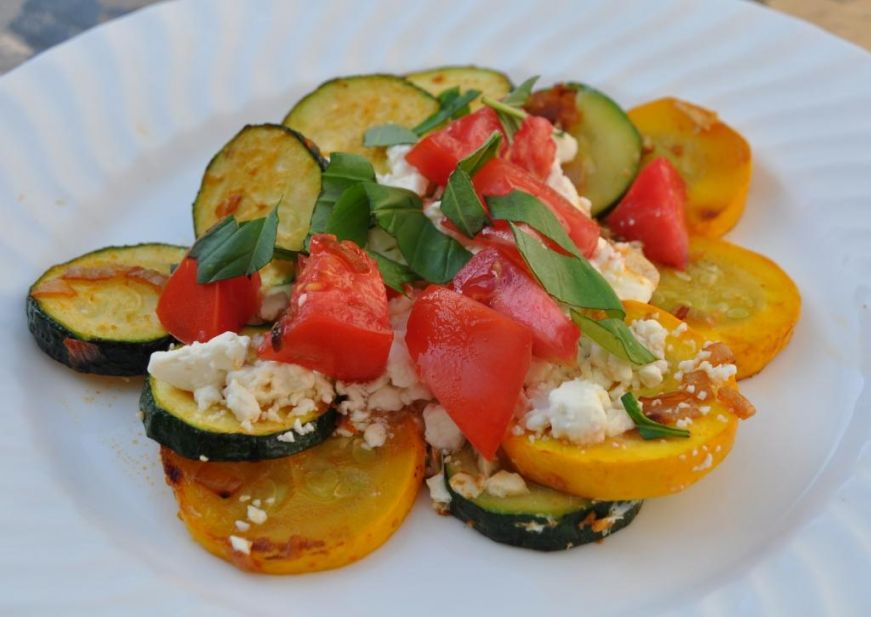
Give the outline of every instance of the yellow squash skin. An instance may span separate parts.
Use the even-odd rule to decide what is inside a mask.
[[[740,134],[721,121],[714,112],[679,99],[667,97],[638,106],[627,113],[644,138],[645,152],[641,162],[642,166],[654,158],[665,155],[674,165],[687,183],[686,223],[691,234],[713,237],[722,236],[735,225],[744,211],[752,172],[752,156],[749,144]]]
[[[739,380],[754,375],[764,368],[789,342],[800,314],[801,298],[797,286],[779,266],[767,257],[722,240],[693,237],[690,241],[688,268],[682,272],[666,267],[660,267],[661,281],[650,303],[682,316],[689,326],[709,340],[726,342],[734,354]]]
[[[387,443],[373,450],[366,449],[361,436],[347,437],[334,436],[320,445],[290,457],[261,462],[229,463],[200,462],[182,458],[165,448],[161,452],[167,482],[172,488],[179,504],[179,516],[195,540],[211,553],[244,570],[270,574],[296,574],[337,568],[359,560],[379,547],[399,528],[414,503],[424,472],[424,445],[419,424],[411,415],[403,414],[391,419]],[[247,511],[256,498],[267,515],[265,522],[257,524],[248,520]],[[249,555],[232,547],[230,535],[251,541]],[[245,531],[237,529],[236,521],[248,521],[250,528]]]
[[[707,414],[694,419],[690,427],[691,437],[644,441],[635,430],[594,445],[580,446],[546,436],[530,439],[530,434],[515,435],[511,430],[501,446],[512,463],[523,476],[558,490],[584,497],[607,500],[642,499],[676,493],[696,482],[721,463],[731,449],[735,439],[738,419],[727,406],[717,401],[705,401],[711,408]],[[693,358],[704,344],[706,338],[690,329],[677,336],[668,335],[666,357],[672,371],[680,361]],[[661,309],[636,302],[626,302],[627,323],[638,319],[655,319],[671,332],[680,325],[680,321]],[[637,391],[638,396],[651,396],[676,390],[678,384],[670,375],[659,387]]]

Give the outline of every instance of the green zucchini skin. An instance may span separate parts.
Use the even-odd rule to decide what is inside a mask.
[[[338,417],[337,410],[331,408],[312,421],[316,430],[304,435],[296,435],[293,442],[280,441],[277,437],[286,431],[263,435],[252,435],[241,433],[214,432],[192,426],[159,405],[154,397],[150,379],[146,379],[140,398],[140,409],[143,415],[142,420],[148,437],[169,448],[181,456],[191,459],[206,458],[211,461],[256,461],[290,456],[321,443],[334,432]]]
[[[405,78],[409,81],[436,96],[445,90],[458,85],[462,91],[477,89],[481,91],[483,96],[495,99],[499,99],[508,94],[514,87],[509,77],[505,74],[495,69],[473,65],[445,65],[406,74]],[[471,104],[473,110],[482,105],[479,98]]]
[[[493,507],[485,507],[480,498],[466,499],[451,488],[449,480],[452,474],[461,470],[447,463],[445,467],[445,485],[451,497],[449,508],[452,515],[495,542],[539,551],[552,551],[563,550],[599,541],[629,525],[641,509],[642,501],[621,501],[613,502],[576,499],[578,506],[559,515],[548,515],[531,511],[514,512],[500,511]],[[596,521],[614,516],[614,521],[596,531]],[[526,480],[531,491],[544,490],[552,494],[551,489],[546,489]],[[490,501],[499,500],[491,497]]]
[[[137,376],[145,374],[150,357],[153,352],[167,350],[174,341],[170,335],[150,341],[138,342],[127,342],[95,339],[91,340],[81,338],[55,321],[44,312],[36,299],[28,295],[26,302],[26,314],[28,327],[39,348],[53,359],[78,372],[114,376]]]

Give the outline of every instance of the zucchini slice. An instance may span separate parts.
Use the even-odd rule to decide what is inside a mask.
[[[513,85],[508,76],[501,72],[488,68],[468,65],[464,66],[444,66],[405,75],[407,80],[433,95],[437,95],[448,89],[458,86],[462,92],[472,89],[480,90],[482,95],[498,100],[505,96],[513,89]],[[469,105],[473,111],[482,105],[479,97]]]
[[[212,159],[205,170],[199,191],[193,204],[193,219],[195,235],[200,237],[219,221],[231,214],[241,221],[262,217],[278,205],[279,222],[276,240],[277,251],[290,253],[301,250],[308,229],[312,211],[321,189],[321,174],[323,162],[315,146],[303,136],[280,124],[247,125],[229,141]]]
[[[162,288],[174,265],[182,261],[186,247],[152,243],[132,246],[109,247],[94,251],[50,268],[30,288],[26,302],[28,326],[39,347],[52,358],[79,372],[121,376],[144,375],[152,351],[167,349],[174,340],[161,325],[155,311]]]
[[[603,93],[589,86],[579,83],[565,83],[533,94],[525,107],[530,113],[546,117],[557,126],[571,134],[578,142],[578,154],[574,160],[563,165],[564,172],[575,185],[579,193],[591,201],[593,215],[601,215],[617,203],[637,174],[642,152],[642,137],[627,115],[619,105]]]
[[[262,421],[254,424],[252,432],[245,432],[229,410],[218,408],[199,411],[192,394],[149,376],[146,381],[139,401],[147,436],[184,457],[195,459],[202,457],[215,461],[245,461],[271,459],[292,455],[322,442],[331,435],[336,426],[337,412],[331,407],[301,417],[288,414],[283,422]],[[293,431],[293,440],[282,436],[292,431],[297,420],[301,425],[309,425],[314,429],[303,434]]]
[[[364,148],[363,137],[366,130],[373,126],[390,123],[408,127],[413,127],[438,110],[439,104],[432,95],[399,76],[382,74],[374,74],[338,78],[326,82],[300,100],[288,113],[283,121],[284,125],[303,133],[315,141],[325,153],[340,151],[362,155],[368,159],[379,173],[387,172],[385,148]]]
[[[160,450],[167,483],[171,486],[179,507],[179,516],[195,541],[211,553],[243,570],[272,574],[297,574],[341,567],[364,557],[382,545],[400,526],[413,505],[423,476],[424,460],[424,443],[418,423],[408,414],[390,414],[389,439],[376,449],[368,449],[362,436],[334,436],[318,446],[291,457],[253,463],[227,463],[203,462],[182,458],[166,448]]]
[[[643,501],[596,501],[559,492],[541,485],[526,481],[530,493],[515,496],[497,497],[485,492],[473,499],[465,498],[452,488],[450,479],[461,472],[473,477],[479,474],[475,453],[467,447],[449,456],[445,462],[445,484],[451,496],[450,509],[453,515],[487,537],[497,542],[542,551],[562,550],[600,540],[630,524],[640,510]]]

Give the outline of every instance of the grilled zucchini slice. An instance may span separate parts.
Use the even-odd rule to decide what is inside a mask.
[[[468,446],[458,452],[451,454],[445,461],[444,475],[446,487],[451,496],[450,510],[453,515],[490,539],[500,543],[542,551],[562,550],[601,540],[630,524],[641,509],[643,501],[596,501],[567,494],[527,481],[529,493],[523,495],[499,497],[483,492],[473,499],[464,498],[451,485],[451,478],[461,473],[474,477],[479,474],[476,456]]]
[[[386,155],[383,148],[368,148],[363,146],[363,136],[366,130],[373,126],[390,123],[408,127],[413,127],[437,111],[439,107],[437,100],[427,92],[399,76],[382,74],[374,74],[338,78],[325,82],[298,102],[289,112],[283,120],[284,125],[301,132],[315,141],[324,152],[330,153],[338,151],[359,154],[369,159],[380,174],[387,171]]]
[[[579,83],[565,83],[534,93],[526,104],[527,112],[546,117],[557,126],[571,134],[578,142],[578,154],[574,160],[563,165],[564,172],[575,185],[579,193],[591,201],[593,215],[602,215],[615,205],[631,184],[637,173],[642,152],[642,137],[622,108],[605,94],[589,86]]]
[[[195,235],[200,237],[219,221],[232,213],[240,221],[263,217],[278,205],[279,221],[275,247],[279,252],[292,253],[300,250],[308,230],[312,211],[321,189],[321,174],[323,162],[315,146],[302,135],[280,124],[247,125],[227,143],[212,159],[205,170],[199,191],[193,205],[193,219]]]
[[[108,375],[128,376],[145,374],[151,352],[167,349],[174,340],[161,325],[155,311],[162,288],[174,265],[180,262],[186,251],[184,247],[154,243],[131,246],[107,247],[81,256],[50,268],[30,288],[26,302],[28,326],[39,347],[52,358],[80,372]]]
[[[459,87],[461,92],[473,89],[479,90],[483,96],[498,100],[505,96],[513,89],[513,85],[509,78],[503,73],[492,69],[468,65],[466,66],[445,66],[412,73],[405,76],[407,80],[433,95],[437,95],[446,90],[455,87]],[[469,105],[473,111],[482,105],[480,97]]]
[[[251,431],[245,432],[233,414],[225,408],[213,407],[204,411],[199,410],[191,392],[181,390],[150,376],[146,380],[140,399],[140,409],[147,436],[184,457],[196,459],[202,457],[215,461],[245,461],[271,459],[292,455],[318,444],[331,435],[336,426],[337,412],[332,408],[325,407],[305,416],[286,415],[282,422],[261,421],[254,424]],[[307,428],[303,431],[293,431],[296,422]]]

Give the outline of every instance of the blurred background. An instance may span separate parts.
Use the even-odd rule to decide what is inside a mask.
[[[154,0],[0,0],[0,74],[5,73],[34,55],[94,26],[158,1]],[[790,14],[815,24],[866,49],[871,50],[871,0],[756,0],[774,10]]]

